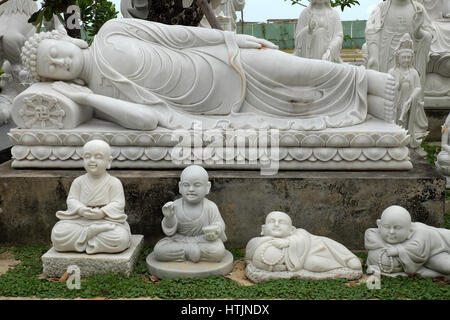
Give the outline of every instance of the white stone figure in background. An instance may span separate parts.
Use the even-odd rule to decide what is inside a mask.
[[[373,272],[377,267],[383,275],[392,276],[405,275],[417,273],[425,277],[438,277],[442,276],[450,278],[450,230],[442,228],[435,228],[419,222],[411,222],[411,217],[408,211],[402,207],[398,206],[390,206],[382,212],[381,219],[377,220],[378,228],[373,228],[366,230],[365,237],[365,246],[368,251],[367,266],[368,264],[368,272]]]
[[[243,10],[245,6],[245,0],[221,0],[220,4],[214,11],[218,20],[222,27],[226,31],[231,31],[235,32],[237,28],[237,16],[236,12]]]
[[[301,57],[313,59],[325,60],[338,63],[343,63],[340,56],[344,35],[339,13],[332,9],[331,4],[329,0],[310,0],[310,5],[301,12],[296,29],[294,55]]]
[[[430,16],[433,20],[437,20],[445,18],[449,19],[450,17],[450,2],[447,0],[418,0],[419,2],[423,4],[427,11]]]
[[[8,61],[4,61],[3,68],[4,73],[1,76],[0,86],[1,90],[0,97],[0,126],[4,124],[8,124],[10,120],[13,100],[18,93],[12,76],[12,72],[10,64]]]
[[[291,219],[286,213],[274,211],[267,215],[265,223],[262,227],[261,237],[254,238],[249,241],[246,248],[246,274],[253,282],[261,282],[273,279],[278,279],[296,277],[311,279],[344,278],[355,279],[362,276],[362,268],[360,260],[343,245],[329,238],[313,235],[302,229],[298,229],[293,226]]]
[[[184,169],[181,175],[179,185],[179,191],[182,196],[180,199],[166,203],[162,209],[164,217],[162,221],[162,228],[164,233],[167,237],[162,239],[156,244],[154,249],[155,259],[159,261],[190,261],[195,263],[200,261],[213,262],[220,262],[224,258],[226,251],[223,243],[227,240],[225,233],[225,224],[216,205],[205,197],[210,192],[211,184],[208,180],[208,175],[205,169],[197,165],[192,165]]]
[[[87,173],[75,179],[71,186],[67,200],[67,211],[57,211],[56,216],[61,220],[52,228],[51,240],[56,251],[63,252],[67,251],[84,252],[88,254],[103,253],[116,253],[124,251],[130,247],[131,235],[130,228],[127,222],[127,216],[124,211],[125,205],[125,199],[123,187],[120,180],[107,173],[112,161],[110,146],[102,140],[92,140],[83,145],[83,156],[84,166]]]
[[[25,44],[23,51],[23,59],[30,68],[34,76],[41,79],[83,82],[92,90],[90,94],[66,83],[55,83],[54,88],[80,105],[88,105],[96,109],[97,116],[130,129],[151,130],[159,126],[171,129],[181,128],[190,129],[197,122],[201,122],[203,129],[230,127],[236,128],[270,128],[304,130],[320,130],[329,127],[344,127],[366,122],[368,108],[385,110],[385,106],[393,105],[395,83],[390,75],[348,65],[331,64],[325,61],[303,59],[280,51],[270,42],[250,36],[197,27],[172,26],[136,19],[113,19],[104,24],[90,47],[76,39],[70,39],[59,33],[39,34]]]
[[[447,182],[447,188],[450,188],[450,141],[449,137],[450,119],[450,113],[446,119],[444,124],[442,127],[441,150],[438,154],[435,164],[439,171],[446,176]]]
[[[396,79],[396,99],[395,103],[397,114],[396,119],[396,123],[407,129],[411,137],[410,143],[410,147],[417,150],[419,153],[423,150],[416,149],[420,147],[423,139],[428,133],[428,120],[424,110],[424,105],[422,97],[422,89],[420,81],[420,77],[417,71],[414,67],[414,57],[413,42],[409,34],[405,33],[401,40],[395,53],[395,67],[388,71]]]
[[[28,23],[28,20],[33,13],[38,10],[36,1],[30,0],[15,0],[13,1],[8,1],[0,6],[0,68],[7,60],[10,64],[11,68],[11,72],[14,82],[15,89],[19,92],[23,91],[26,87],[20,83],[24,82],[26,73],[21,73],[22,69],[21,60],[21,48],[27,39],[35,33],[36,29],[32,24]]]
[[[402,37],[405,33],[409,33],[414,43],[415,57],[414,65],[421,78],[421,84],[424,88],[426,71],[431,42],[435,34],[435,32],[430,18],[422,4],[414,0],[388,0],[379,4],[372,12],[366,26],[366,40],[369,57],[367,67],[369,69],[377,70],[381,72],[387,72],[395,66],[395,51]]]

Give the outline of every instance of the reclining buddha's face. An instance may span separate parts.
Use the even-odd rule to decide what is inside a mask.
[[[409,213],[403,208],[399,206],[392,206],[383,211],[381,218],[377,222],[378,228],[381,236],[384,241],[390,244],[395,244],[404,242],[410,235],[412,231],[412,227],[411,220]]]
[[[263,226],[263,230],[262,235],[266,236],[270,236],[280,238],[284,238],[289,236],[292,234],[294,227],[292,226],[292,222],[289,216],[285,213],[276,211],[271,213],[266,217],[266,221]]]
[[[82,50],[76,45],[68,41],[60,40],[47,39],[40,42],[37,52],[37,72],[40,76],[48,79],[68,81],[77,79],[80,75],[82,71],[84,62]]]

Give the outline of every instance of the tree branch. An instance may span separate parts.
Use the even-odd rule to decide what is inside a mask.
[[[196,0],[196,4],[202,9],[211,27],[215,29],[223,30],[218,21],[213,11],[207,1],[208,0]]]
[[[0,0],[0,5],[4,4],[5,3],[9,1],[7,0]]]

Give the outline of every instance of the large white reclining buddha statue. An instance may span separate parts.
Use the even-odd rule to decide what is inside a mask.
[[[349,65],[306,59],[281,52],[270,42],[250,36],[203,28],[166,25],[137,19],[113,19],[104,24],[90,47],[83,41],[67,37],[59,31],[38,34],[28,40],[23,49],[22,58],[37,82],[15,99],[12,116],[18,127],[9,133],[13,143],[13,167],[82,167],[81,146],[90,139],[103,138],[113,147],[113,167],[140,168],[184,167],[180,160],[199,160],[207,167],[224,168],[257,168],[265,161],[277,161],[281,169],[377,169],[406,170],[411,168],[407,146],[407,132],[393,123],[394,80],[390,75]]]

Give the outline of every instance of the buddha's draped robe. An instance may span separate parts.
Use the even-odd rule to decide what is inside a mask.
[[[71,251],[91,253],[116,253],[126,250],[130,245],[131,234],[129,225],[126,221],[128,216],[124,213],[125,203],[125,199],[122,185],[119,179],[107,174],[100,180],[89,179],[88,173],[75,179],[71,186],[67,200],[67,211],[57,211],[56,216],[61,220],[53,228],[51,237],[54,248],[58,251]],[[101,208],[105,214],[104,219],[94,220],[88,219],[80,216],[78,212],[82,207]],[[112,230],[102,232],[88,240],[88,228],[93,225],[98,226],[112,224],[116,227]]]
[[[371,228],[365,231],[365,247],[368,251],[367,265],[374,265],[378,266],[379,255],[382,250],[393,246],[398,249],[399,257],[393,257],[394,267],[393,272],[404,272],[408,274],[421,273],[422,266],[427,267],[427,262],[435,256],[442,253],[446,254],[450,254],[450,230],[441,228],[432,227],[418,222],[412,223],[413,233],[409,238],[402,243],[392,245],[385,242],[382,238],[378,228]],[[386,259],[386,255],[384,253],[382,263],[384,268],[389,270],[390,266]]]
[[[364,69],[348,65],[339,65],[323,61],[305,59],[271,49],[240,49],[236,39],[237,35],[231,32],[201,28],[167,25],[135,19],[115,19],[107,21],[96,36],[90,49],[93,59],[92,73],[100,77],[88,85],[95,93],[150,106],[159,116],[159,126],[172,129],[191,129],[197,120],[204,129],[231,127],[236,128],[267,128],[309,130],[320,130],[329,127],[343,127],[357,124],[367,120],[367,77]],[[302,71],[297,75],[285,76],[278,66],[294,66]],[[254,58],[257,54],[265,60]]]
[[[289,240],[289,246],[284,249],[283,258],[280,263],[285,270],[293,272],[303,270],[307,270],[313,272],[325,272],[340,268],[348,268],[348,262],[356,256],[352,253],[343,245],[329,238],[313,235],[303,229],[296,229],[292,235],[285,238]],[[260,255],[267,249],[272,249],[267,245],[276,238],[270,236],[264,236],[251,239],[247,245],[246,250],[246,261],[252,261],[255,267],[261,266],[264,262]],[[282,271],[282,268],[277,268],[278,271]]]
[[[186,261],[195,256],[200,261],[218,262],[222,260],[225,254],[225,248],[223,244],[227,239],[225,233],[225,224],[216,205],[211,201],[205,198],[203,201],[203,209],[198,218],[192,219],[185,214],[182,204],[183,199],[177,199],[174,204],[176,223],[173,227],[167,227],[165,217],[162,222],[162,228],[167,237],[160,240],[155,246],[154,251],[157,260],[162,261]],[[213,241],[206,240],[202,228],[211,225],[217,225],[220,229],[219,238]]]

